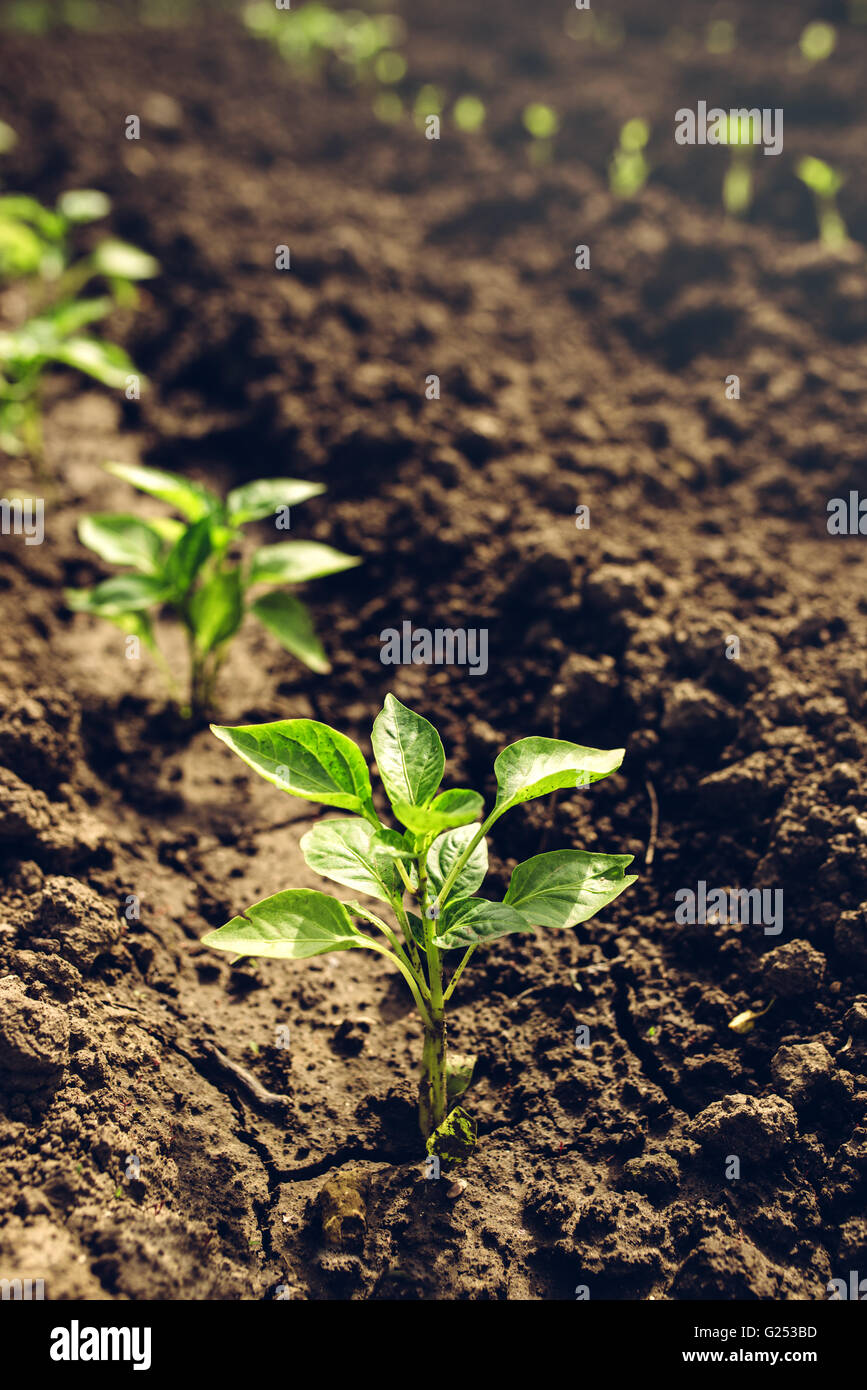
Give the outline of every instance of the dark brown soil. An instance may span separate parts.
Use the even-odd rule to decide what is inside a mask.
[[[138,407],[59,375],[48,393],[45,544],[4,536],[0,565],[4,637],[0,721],[0,1024],[0,1274],[43,1278],[50,1299],[571,1299],[580,1285],[595,1299],[825,1299],[827,1280],[867,1268],[866,540],[828,535],[826,502],[864,484],[867,269],[861,245],[823,250],[795,161],[811,152],[848,172],[840,206],[853,238],[867,239],[863,84],[867,30],[846,22],[846,5],[728,3],[739,39],[733,56],[703,49],[707,7],[620,2],[621,46],[563,38],[563,4],[405,4],[410,75],[487,101],[486,133],[427,142],[413,126],[378,123],[364,94],[300,81],[228,14],[204,11],[182,27],[3,37],[0,113],[22,137],[4,163],[6,184],[49,200],[65,187],[97,186],[114,198],[113,227],[162,261],[137,315],[114,326],[152,383]],[[481,1132],[461,1196],[425,1178],[413,1104],[421,1034],[400,981],[357,952],[297,964],[226,962],[197,939],[257,898],[290,886],[320,887],[296,847],[314,811],[258,781],[206,731],[181,728],[150,663],[126,661],[121,633],[65,610],[61,589],[103,573],[75,538],[81,513],[129,506],[129,491],[99,470],[107,458],[144,459],[224,486],[267,473],[322,479],[329,491],[297,513],[304,534],[364,555],[363,568],[309,587],[334,674],[313,677],[251,628],[243,631],[219,687],[221,723],[313,714],[369,746],[369,726],[389,688],[438,724],[449,756],[448,785],[492,787],[492,759],[503,745],[534,731],[627,750],[622,773],[589,791],[513,811],[493,833],[495,883],[527,855],[569,844],[635,853],[639,883],[585,928],[498,942],[476,957],[454,1002],[450,1042],[481,1059],[467,1101]],[[676,146],[673,112],[700,99],[786,108],[785,153],[756,161],[757,200],[747,223],[726,222],[719,199],[725,151]],[[423,627],[488,627],[489,673],[381,665],[379,633],[406,620]],[[784,889],[784,929],[676,923],[675,892],[697,884]],[[630,204],[609,193],[605,164],[630,115],[651,121],[650,185]],[[551,161],[532,164],[519,113],[533,99],[564,113]],[[791,55],[817,7],[840,29],[834,58],[806,72]],[[775,997],[771,1010],[742,1036],[728,1022]],[[33,488],[25,464],[7,463],[3,488]],[[292,272],[274,271],[274,246],[291,245]],[[142,141],[123,139],[126,114],[142,115]],[[577,243],[591,246],[591,271],[573,268]],[[441,376],[441,400],[425,400],[428,374]]]

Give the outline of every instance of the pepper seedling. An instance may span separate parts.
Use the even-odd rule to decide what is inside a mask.
[[[134,283],[159,274],[158,261],[138,248],[112,237],[100,241],[91,252],[76,259],[73,244],[75,228],[104,218],[111,208],[110,200],[98,190],[81,189],[65,192],[52,210],[27,195],[9,194],[0,197],[0,283],[20,286],[18,322],[0,334],[0,447],[13,456],[29,452],[38,465],[41,461],[40,393],[45,371],[52,364],[74,368],[113,389],[127,389],[131,399],[138,397],[143,381],[127,353],[118,345],[85,332],[88,326],[104,319],[116,307],[130,308],[137,302]],[[84,295],[93,282],[103,282],[109,293]]]
[[[810,190],[814,198],[820,240],[827,245],[841,245],[848,240],[847,230],[836,204],[836,196],[844,182],[844,177],[825,162],[812,156],[801,158],[796,167],[796,175]]]
[[[754,151],[752,136],[752,123],[749,117],[729,116],[726,123],[724,141],[731,149],[729,166],[724,176],[722,195],[724,207],[728,214],[736,217],[743,216],[748,212],[753,200],[753,165]]]
[[[310,0],[293,11],[287,6],[275,6],[272,0],[253,0],[242,12],[244,25],[257,38],[270,42],[288,64],[312,76],[318,77],[324,73],[333,74],[336,80],[352,82],[394,80],[387,75],[396,70],[393,60],[399,58],[405,72],[405,61],[394,50],[403,39],[404,25],[398,16],[387,14],[368,15],[359,10],[338,10],[317,0]]]
[[[139,465],[110,463],[106,471],[172,506],[182,517],[143,518],[122,513],[83,516],[77,529],[81,542],[109,563],[127,567],[128,572],[105,580],[92,589],[66,589],[65,596],[70,609],[108,619],[142,641],[157,657],[173,690],[177,690],[168,664],[157,646],[150,611],[169,606],[186,631],[190,670],[189,699],[181,711],[192,718],[207,710],[213,701],[216,680],[230,644],[248,611],[293,655],[318,674],[331,669],[307,607],[295,596],[277,588],[340,572],[360,564],[360,559],[314,541],[285,541],[258,547],[246,561],[237,551],[243,525],[274,514],[278,525],[288,521],[289,508],[326,491],[321,484],[286,478],[259,479],[232,490],[224,500],[201,484],[175,474]],[[269,590],[250,600],[250,590]]]
[[[609,184],[615,195],[627,199],[636,195],[646,183],[650,170],[644,151],[650,136],[649,126],[641,117],[629,119],[621,128],[618,147],[612,156],[609,166]]]
[[[468,788],[439,791],[445,768],[444,748],[434,725],[389,694],[373,725],[371,741],[382,784],[400,831],[383,823],[374,805],[369,768],[355,742],[324,723],[302,718],[234,727],[211,725],[214,734],[265,779],[286,793],[350,813],[350,817],[320,821],[301,838],[300,847],[308,865],[322,876],[386,904],[394,920],[389,922],[355,900],[344,902],[317,890],[289,889],[262,900],[202,938],[204,943],[233,955],[296,959],[358,948],[379,952],[403,976],[418,1009],[424,1034],[418,1116],[428,1152],[446,1163],[460,1161],[474,1142],[474,1124],[462,1109],[450,1109],[470,1084],[475,1058],[447,1052],[446,1006],[476,948],[511,933],[532,934],[537,927],[568,929],[586,921],[636,880],[624,872],[634,856],[565,849],[540,854],[516,865],[502,902],[477,895],[488,872],[487,832],[512,808],[561,788],[590,785],[620,768],[624,749],[600,750],[557,739],[532,736],[506,747],[495,760],[496,802],[485,818],[483,796]],[[378,938],[358,924],[375,928]]]

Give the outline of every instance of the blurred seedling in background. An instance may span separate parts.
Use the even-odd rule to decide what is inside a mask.
[[[181,517],[144,518],[120,513],[83,516],[77,529],[82,543],[110,564],[124,567],[127,572],[106,580],[91,589],[69,589],[64,593],[70,609],[108,619],[155,654],[177,699],[177,685],[155,639],[151,615],[166,606],[185,629],[189,661],[189,696],[180,704],[183,715],[196,718],[212,706],[219,670],[248,610],[293,655],[318,674],[331,669],[325,652],[315,633],[310,612],[298,598],[277,586],[294,585],[355,567],[361,560],[313,541],[286,541],[260,547],[244,560],[239,547],[242,526],[269,516],[285,519],[289,508],[325,491],[323,485],[295,479],[259,479],[232,490],[224,500],[204,486],[181,476],[138,465],[111,463],[106,471],[170,505]],[[259,597],[249,598],[251,590],[259,590]]]
[[[301,718],[232,728],[212,725],[213,733],[266,780],[285,793],[341,810],[343,818],[318,821],[299,843],[308,866],[326,878],[385,904],[393,918],[388,923],[363,905],[309,889],[288,889],[257,903],[202,940],[206,944],[235,956],[299,959],[357,948],[375,950],[402,974],[418,1009],[424,1034],[418,1116],[428,1152],[449,1167],[465,1158],[475,1142],[475,1124],[456,1103],[470,1085],[476,1057],[447,1051],[446,1005],[476,948],[512,933],[533,934],[536,927],[570,929],[590,918],[636,880],[625,872],[633,857],[567,849],[537,855],[515,866],[502,902],[476,896],[488,872],[487,833],[506,811],[551,792],[600,780],[620,768],[624,749],[604,751],[557,739],[529,736],[504,749],[493,764],[498,788],[495,805],[485,819],[483,796],[469,789],[439,790],[445,768],[444,748],[434,725],[389,694],[374,724],[371,742],[383,787],[400,830],[383,824],[374,804],[369,769],[361,751],[352,740],[322,722]],[[455,952],[462,953],[445,980],[444,961],[455,962]],[[358,924],[372,925],[382,941]]]
[[[753,201],[753,163],[754,153],[752,121],[749,117],[729,116],[727,120],[724,141],[730,148],[730,161],[723,180],[722,198],[726,213],[739,218],[747,213]]]
[[[0,282],[4,319],[14,325],[0,334],[0,447],[12,455],[29,453],[38,469],[42,455],[40,392],[46,369],[55,364],[75,369],[114,389],[132,389],[137,397],[143,383],[133,363],[121,346],[85,332],[88,326],[104,319],[117,307],[130,309],[138,302],[134,283],[159,274],[158,261],[140,249],[110,236],[99,242],[91,252],[78,256],[73,245],[78,228],[106,217],[112,204],[103,192],[84,189],[63,193],[52,210],[25,194],[0,195]],[[93,292],[100,285],[108,292]]]
[[[101,19],[100,6],[92,0],[7,0],[0,8],[0,24],[3,28],[34,36],[44,34],[57,27],[69,27],[82,30],[100,28]]]
[[[812,156],[801,158],[796,167],[797,177],[810,189],[814,199],[820,241],[829,246],[839,246],[848,240],[846,226],[837,208],[836,196],[844,182],[844,177],[825,162]]]
[[[811,65],[824,61],[830,57],[836,47],[837,37],[836,29],[831,24],[821,21],[815,21],[808,24],[802,32],[799,42],[799,50],[802,58]]]
[[[710,22],[707,28],[705,46],[709,53],[720,55],[728,54],[734,50],[736,43],[736,33],[734,24],[730,21],[725,19],[718,19]]]
[[[428,117],[433,116],[441,117],[445,100],[442,91],[437,87],[429,83],[419,90],[413,104],[413,121],[418,129],[424,130]]]
[[[550,162],[553,152],[553,140],[559,129],[559,120],[553,108],[541,103],[531,103],[525,107],[522,116],[522,123],[532,138],[532,143],[529,150],[531,162],[538,165]]]
[[[329,76],[341,84],[376,83],[390,84],[400,80],[406,71],[405,58],[396,51],[405,36],[403,22],[397,16],[385,14],[372,15],[356,10],[336,10],[315,0],[291,10],[278,9],[272,0],[256,0],[243,10],[244,23],[252,34],[271,43],[289,65],[312,77]]]
[[[642,118],[632,118],[623,125],[620,133],[619,144],[613,155],[609,165],[609,182],[612,190],[618,197],[631,198],[641,190],[648,178],[651,169],[643,152],[649,140],[650,130],[648,125]]]
[[[0,27],[21,33],[39,36],[58,28],[68,28],[80,32],[114,31],[142,24],[155,27],[177,27],[191,21],[197,9],[203,9],[202,0],[130,0],[122,7],[99,0],[6,0],[0,7]],[[211,7],[229,8],[230,0],[209,0]]]
[[[456,126],[462,131],[469,134],[475,133],[480,130],[486,118],[486,109],[482,101],[477,96],[466,94],[456,100],[452,109],[452,118]]]

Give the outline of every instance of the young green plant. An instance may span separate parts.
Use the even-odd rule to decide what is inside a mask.
[[[307,864],[321,875],[387,905],[390,922],[355,900],[344,902],[316,890],[288,889],[257,903],[202,939],[206,944],[234,955],[297,959],[356,948],[377,951],[403,976],[417,1007],[424,1034],[418,1116],[428,1151],[454,1163],[473,1143],[475,1126],[461,1108],[450,1108],[469,1086],[475,1058],[447,1052],[446,1006],[476,948],[511,933],[532,934],[537,926],[565,930],[584,922],[636,880],[625,872],[633,857],[569,849],[540,854],[516,865],[502,902],[478,895],[488,871],[487,833],[508,810],[558,789],[590,785],[620,768],[624,749],[605,751],[546,737],[527,737],[503,749],[493,765],[498,789],[494,806],[485,817],[483,796],[471,789],[440,790],[445,768],[444,748],[434,725],[389,694],[374,723],[371,740],[381,782],[400,830],[383,823],[375,807],[368,765],[356,743],[326,724],[302,718],[238,727],[212,726],[213,732],[253,769],[283,792],[341,810],[345,816],[318,822],[299,842]]]
[[[618,147],[612,156],[609,166],[609,184],[616,196],[628,199],[636,195],[646,183],[650,170],[644,151],[650,136],[649,126],[641,117],[629,119],[621,128]]]
[[[128,514],[101,514],[82,517],[78,529],[80,541],[108,563],[125,567],[127,571],[90,589],[68,589],[65,596],[70,609],[111,620],[127,633],[138,637],[157,657],[174,691],[175,681],[156,643],[151,613],[168,606],[185,629],[189,659],[189,697],[181,710],[192,718],[204,713],[213,703],[216,679],[231,642],[249,611],[293,655],[319,674],[331,670],[307,606],[283,588],[342,571],[360,564],[360,559],[314,541],[283,541],[257,548],[245,561],[237,549],[243,525],[270,516],[287,523],[290,508],[325,491],[321,484],[286,478],[259,479],[236,488],[223,500],[205,486],[178,475],[138,465],[111,463],[106,470],[169,505],[182,517],[143,518]]]
[[[550,162],[553,154],[554,139],[559,129],[559,119],[553,108],[542,103],[535,102],[527,105],[522,112],[522,123],[532,138],[529,148],[529,156],[532,163],[540,165]]]
[[[724,176],[722,195],[725,209],[728,214],[735,217],[743,216],[748,212],[753,200],[753,163],[754,153],[751,117],[729,116],[726,122],[724,143],[728,144],[731,150],[729,166]]]
[[[824,161],[811,156],[801,158],[796,167],[796,175],[810,190],[814,198],[820,241],[829,246],[841,245],[848,240],[847,230],[836,204],[836,196],[844,182],[843,176]]]
[[[341,10],[313,0],[294,9],[274,6],[273,0],[254,0],[243,9],[243,23],[255,37],[270,42],[289,65],[313,77],[329,74],[337,80],[351,83],[395,81],[404,75],[406,61],[395,50],[403,38],[404,26],[398,16],[387,14],[367,14],[357,9]]]
[[[109,199],[97,190],[82,189],[65,192],[52,210],[27,195],[9,194],[0,197],[0,284],[20,283],[22,311],[18,323],[0,334],[0,446],[9,454],[29,453],[38,467],[42,454],[40,396],[45,370],[53,364],[75,369],[112,388],[140,392],[142,379],[126,352],[118,345],[85,332],[88,326],[104,319],[116,307],[130,308],[137,302],[134,282],[155,276],[159,271],[158,262],[144,251],[112,237],[101,240],[91,252],[76,258],[72,243],[75,228],[103,218],[110,209]],[[100,283],[107,292],[93,293],[89,287]]]

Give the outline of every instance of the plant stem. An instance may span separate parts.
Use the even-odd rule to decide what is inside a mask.
[[[476,834],[459,857],[444,882],[435,900],[435,905],[439,910],[444,905],[453,886],[461,870],[477,846],[490,828],[509,807],[504,806],[499,808],[495,808],[481,826]]]
[[[476,948],[475,944],[468,947],[449,983],[444,995],[444,1002],[447,1002],[451,996],[460,977],[465,967]]]
[[[430,999],[430,1023],[426,1025],[419,1092],[419,1117],[422,1134],[426,1138],[443,1123],[446,1117],[447,1103],[447,1046],[441,956],[435,941],[437,920],[427,917],[427,900],[428,896],[426,866],[421,857],[418,861],[418,877],[423,916]]]
[[[447,1097],[447,1057],[445,1020],[442,1008],[433,1012],[430,1024],[426,1026],[422,1059],[422,1072],[419,1090],[419,1118],[422,1135],[426,1138],[443,1123],[446,1117]]]

